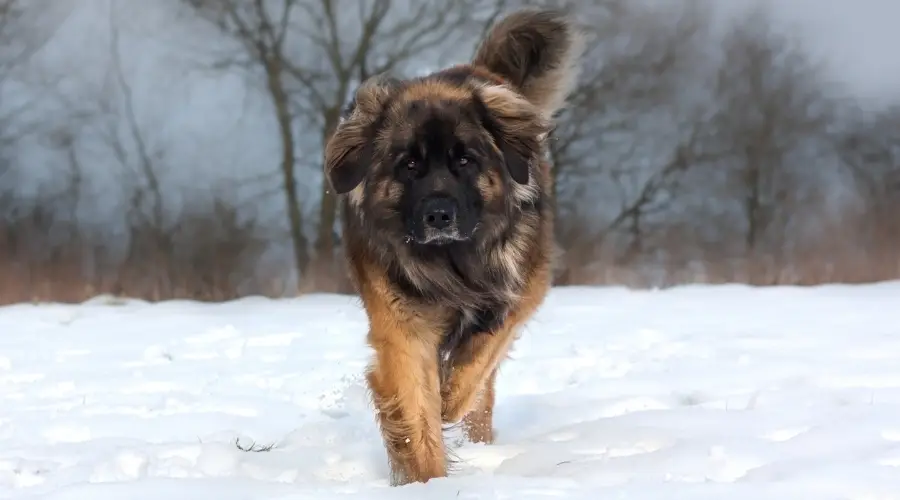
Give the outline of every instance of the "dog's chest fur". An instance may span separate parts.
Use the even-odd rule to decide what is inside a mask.
[[[481,334],[491,334],[501,327],[509,312],[510,307],[508,303],[497,301],[478,308],[470,308],[454,311],[451,317],[446,334],[442,339],[441,350],[448,352],[465,343],[473,336]]]

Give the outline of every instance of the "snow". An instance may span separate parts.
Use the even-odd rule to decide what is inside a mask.
[[[154,304],[101,297],[81,305],[22,304],[0,308],[0,498],[62,500],[252,499],[283,500],[410,498],[447,499],[805,499],[887,500],[900,498],[900,282],[872,285],[801,288],[753,288],[742,286],[690,286],[662,291],[631,291],[615,288],[558,288],[524,332],[499,377],[495,424],[498,442],[489,446],[463,443],[457,430],[448,431],[448,442],[459,460],[450,477],[394,489],[387,486],[388,468],[361,376],[370,355],[364,341],[366,321],[356,297],[316,295],[280,300],[249,298],[217,305],[177,301]]]

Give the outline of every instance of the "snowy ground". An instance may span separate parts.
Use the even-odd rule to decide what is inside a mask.
[[[0,498],[64,500],[410,499],[576,499],[883,500],[900,498],[900,283],[873,286],[754,290],[746,287],[693,287],[661,292],[629,292],[617,289],[556,289],[527,329],[499,378],[496,420],[498,443],[488,447],[449,440],[462,462],[450,478],[397,489],[387,488],[387,467],[360,375],[367,361],[364,317],[355,298],[329,295],[278,301],[251,299],[216,305],[175,302],[157,305],[99,299],[81,306],[20,305],[0,309]],[[237,438],[244,446],[276,444],[269,452],[241,452],[234,445]]]

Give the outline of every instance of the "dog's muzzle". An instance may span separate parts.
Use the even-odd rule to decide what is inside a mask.
[[[417,216],[418,225],[420,229],[415,236],[418,243],[425,244],[443,244],[463,239],[460,233],[458,219],[459,213],[457,201],[447,196],[432,196],[424,200],[420,205]]]

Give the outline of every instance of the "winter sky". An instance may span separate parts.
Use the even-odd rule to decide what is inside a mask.
[[[900,44],[900,3],[896,0],[768,0],[781,20],[797,26],[809,47],[825,59],[834,71],[835,76],[856,87],[863,98],[900,98],[900,57],[896,49]],[[759,3],[767,0],[738,0],[746,4]],[[735,0],[715,0],[722,4],[739,2]]]
[[[852,85],[866,97],[890,97],[900,86],[900,58],[892,48],[900,46],[900,1],[896,0],[710,0],[725,11],[753,4],[768,3],[778,19],[796,26],[802,39],[835,70],[836,77]],[[77,11],[80,7],[90,12],[98,8],[102,11],[109,0],[96,0],[88,2],[71,2]],[[113,0],[119,2],[120,8],[134,16],[135,4],[120,0]],[[161,20],[151,15],[149,20],[143,16],[136,16],[152,24]],[[154,26],[150,31],[161,30],[163,23]]]

